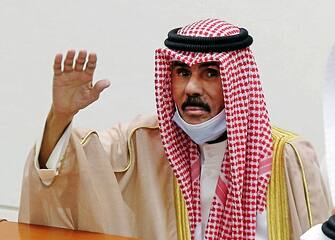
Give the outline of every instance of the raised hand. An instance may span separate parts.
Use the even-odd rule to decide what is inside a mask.
[[[56,54],[54,61],[53,95],[53,101],[52,108],[53,114],[66,117],[71,118],[79,111],[98,99],[101,92],[111,84],[108,80],[102,80],[98,81],[93,85],[92,83],[94,71],[96,67],[97,57],[95,53],[90,53],[87,58],[87,53],[84,49],[80,51],[76,59],[75,58],[75,50],[69,50],[63,62],[62,63],[63,58],[62,54]]]
[[[97,81],[93,86],[92,82],[97,60],[96,54],[92,53],[87,56],[87,51],[81,50],[75,60],[75,50],[68,51],[64,60],[61,54],[56,54],[54,62],[53,95],[53,100],[52,107],[47,118],[42,141],[39,157],[39,163],[41,168],[47,168],[46,163],[52,151],[66,128],[73,118],[76,113],[98,99],[101,92],[111,84],[108,80],[103,80]]]

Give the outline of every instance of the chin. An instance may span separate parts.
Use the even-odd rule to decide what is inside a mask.
[[[203,116],[186,116],[182,118],[185,119],[183,120],[190,124],[200,124],[204,122],[205,122],[211,118],[212,117],[205,116],[207,117]]]

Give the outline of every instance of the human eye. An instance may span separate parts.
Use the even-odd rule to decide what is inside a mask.
[[[219,70],[217,69],[211,68],[207,68],[206,72],[206,76],[210,78],[212,78],[219,77],[220,75]]]
[[[181,68],[177,68],[176,71],[177,76],[182,77],[189,77],[191,74],[190,70],[186,68],[180,67]]]

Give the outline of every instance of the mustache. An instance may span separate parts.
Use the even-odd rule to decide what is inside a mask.
[[[211,110],[208,104],[202,101],[202,99],[198,96],[188,96],[185,102],[181,105],[183,111],[185,111],[186,107],[199,107],[204,109],[205,111],[210,112]]]

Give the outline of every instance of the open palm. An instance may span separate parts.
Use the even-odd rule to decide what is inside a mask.
[[[79,111],[98,99],[101,92],[110,85],[109,80],[101,80],[96,82],[95,85],[92,84],[93,76],[97,60],[96,54],[92,53],[87,56],[87,52],[82,49],[75,60],[75,51],[73,50],[68,51],[64,60],[62,54],[58,54],[55,56],[54,65],[53,92],[53,110],[55,113],[69,116],[74,116]]]

